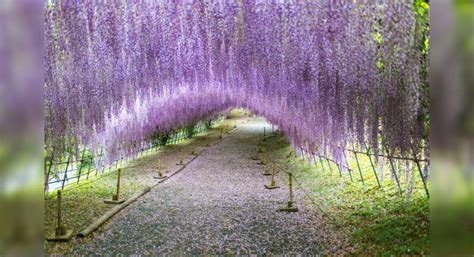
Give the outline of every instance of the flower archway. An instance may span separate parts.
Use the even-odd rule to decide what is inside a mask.
[[[265,116],[284,131],[295,147],[332,154],[336,160],[341,157],[341,149],[349,143],[376,148],[387,146],[392,151],[421,151],[427,139],[426,125],[429,118],[429,91],[426,79],[425,32],[412,1],[357,0],[353,1],[324,0],[318,1],[110,1],[92,1],[50,0],[45,9],[46,66],[45,103],[46,108],[45,145],[47,152],[58,151],[79,144],[91,147],[106,147],[111,159],[135,150],[136,142],[144,140],[157,129],[164,130],[213,115],[222,110],[234,106],[246,107]]]

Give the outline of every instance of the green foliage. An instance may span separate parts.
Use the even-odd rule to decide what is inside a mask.
[[[213,121],[214,120],[210,119],[206,121],[205,124],[206,129],[210,129],[212,127]]]
[[[165,145],[167,144],[169,139],[170,139],[170,136],[168,132],[163,133],[159,138],[160,142],[160,145]]]
[[[185,127],[186,133],[186,137],[188,138],[192,138],[195,133],[196,123],[190,123],[186,126]]]

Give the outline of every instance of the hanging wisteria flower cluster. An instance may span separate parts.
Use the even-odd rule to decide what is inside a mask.
[[[364,147],[380,148],[382,143],[394,151],[420,150],[420,144],[426,136],[423,117],[428,114],[428,106],[420,104],[430,96],[422,86],[426,83],[420,74],[421,52],[417,46],[418,29],[411,1],[364,0],[248,1],[244,0],[224,1],[92,1],[54,0],[47,4],[45,17],[46,71],[45,94],[46,116],[45,131],[47,151],[60,151],[78,144],[96,149],[105,147],[110,160],[124,154],[135,151],[141,142],[158,130],[165,130],[214,115],[220,111],[235,106],[246,107],[264,116],[286,133],[293,145],[307,150],[329,153],[339,160],[343,146],[353,142]]]

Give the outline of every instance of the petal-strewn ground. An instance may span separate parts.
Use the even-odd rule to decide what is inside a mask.
[[[255,153],[256,145],[265,124],[267,132],[272,128],[261,120],[254,120],[241,126],[218,143],[208,148],[197,158],[178,174],[160,185],[114,217],[97,232],[93,234],[94,239],[77,245],[73,250],[74,254],[93,254],[108,255],[121,253],[126,255],[135,254],[162,254],[166,253],[203,254],[263,254],[319,253],[321,247],[319,241],[322,237],[317,224],[308,210],[299,205],[300,211],[296,213],[279,212],[276,210],[288,200],[288,188],[284,184],[280,189],[266,190],[263,185],[269,183],[269,177],[263,176],[263,166],[250,159]]]

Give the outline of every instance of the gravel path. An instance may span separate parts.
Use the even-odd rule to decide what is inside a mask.
[[[208,254],[314,254],[321,252],[317,225],[307,210],[299,203],[300,211],[296,213],[276,212],[278,208],[287,201],[288,191],[286,186],[275,190],[267,190],[262,186],[269,183],[269,177],[262,176],[263,168],[250,158],[255,152],[256,143],[265,121],[253,118],[250,122],[242,125],[232,133],[226,135],[222,141],[208,148],[182,171],[160,185],[118,214],[110,221],[96,232],[90,240],[80,241],[71,254],[91,255],[142,254],[146,255],[169,254],[203,255]]]

